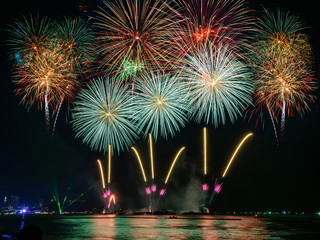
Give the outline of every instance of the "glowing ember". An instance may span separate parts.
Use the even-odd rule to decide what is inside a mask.
[[[109,187],[108,189],[105,190],[105,194],[107,197],[111,195],[111,191]]]
[[[160,196],[161,196],[165,195],[166,191],[166,189],[161,189],[160,192]]]
[[[202,184],[202,187],[203,191],[208,191],[209,189],[209,185],[207,183],[203,183],[205,184]]]
[[[156,186],[154,183],[151,187],[152,192],[156,192],[157,187]]]
[[[222,184],[224,183],[219,184],[217,180],[218,179],[215,180],[214,191],[218,194],[219,194],[222,188]]]
[[[151,194],[151,190],[150,187],[146,187],[145,190],[147,195],[150,195]]]

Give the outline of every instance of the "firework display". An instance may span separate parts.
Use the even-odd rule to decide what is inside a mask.
[[[73,127],[77,137],[82,136],[92,149],[105,152],[109,143],[118,152],[130,148],[141,131],[145,138],[150,131],[156,141],[160,137],[172,137],[191,120],[212,124],[216,127],[225,124],[228,119],[233,123],[247,108],[246,115],[258,113],[261,120],[265,109],[271,118],[277,139],[277,122],[281,123],[281,132],[284,132],[285,119],[296,111],[302,115],[309,110],[309,103],[315,100],[313,92],[316,88],[312,70],[312,50],[308,36],[302,32],[305,28],[301,20],[289,12],[279,10],[275,13],[265,8],[261,20],[250,16],[251,11],[242,0],[225,1],[221,0],[176,0],[172,2],[131,0],[123,1],[100,1],[96,9],[92,9],[90,18],[92,25],[80,18],[64,18],[59,21],[53,21],[47,18],[26,17],[10,26],[8,43],[10,55],[14,60],[13,82],[17,85],[16,94],[22,96],[21,102],[29,108],[33,105],[45,110],[45,118],[48,128],[50,123],[50,107],[56,115],[53,130],[63,101],[72,103],[82,85],[82,75],[87,77],[90,82],[82,91],[73,110]],[[117,91],[121,99],[117,98],[118,105],[125,109],[120,119],[117,111],[111,114],[111,103],[106,103],[108,96],[115,96]],[[91,105],[100,104],[100,111],[85,106],[85,100]],[[204,157],[204,173],[206,176],[206,157]],[[91,75],[103,75],[91,80]],[[98,87],[97,80],[101,86],[105,83],[105,87]],[[105,93],[99,88],[107,88]],[[129,75],[131,83],[127,83]]]
[[[235,149],[221,176],[210,178],[212,171],[208,171],[208,157],[207,126],[217,128],[236,121],[243,116],[263,122],[270,117],[277,144],[281,141],[278,132],[284,135],[286,119],[297,112],[302,116],[310,110],[310,103],[315,102],[317,86],[314,72],[311,42],[301,19],[288,11],[263,9],[261,18],[256,18],[243,0],[145,0],[102,0],[91,10],[81,8],[89,17],[88,21],[81,18],[62,18],[58,20],[29,16],[15,22],[9,27],[8,52],[12,62],[12,81],[15,86],[14,93],[21,98],[21,103],[29,110],[32,106],[44,112],[45,123],[48,130],[55,132],[57,119],[64,106],[70,113],[70,122],[75,138],[79,138],[93,150],[107,154],[107,178],[105,179],[102,161],[97,159],[102,187],[101,195],[105,202],[105,210],[116,204],[113,185],[111,193],[111,156],[132,149],[138,161],[144,182],[141,190],[150,203],[149,208],[152,213],[152,204],[166,194],[170,177],[177,161],[186,147],[179,148],[163,180],[157,183],[154,160],[164,156],[156,155],[153,148],[158,139],[171,140],[190,122],[203,125],[203,137],[201,141],[203,153],[199,162],[202,180],[198,187],[210,206],[214,197],[221,192],[223,183],[237,154],[252,133],[245,135]],[[151,175],[148,179],[137,147],[133,146],[138,139],[148,138]],[[57,194],[53,196],[60,212],[85,194],[83,193],[66,206],[67,194],[61,203]],[[54,118],[52,128],[50,118]]]
[[[152,193],[154,193],[157,191],[157,187],[155,183],[154,185],[154,172],[153,153],[152,136],[153,135],[149,134],[149,146],[150,150],[151,170],[151,181],[152,183],[150,187],[145,187],[146,194],[149,195]],[[186,148],[184,147],[182,147],[178,152],[175,157],[171,165],[168,173],[164,182],[165,186],[166,185],[169,179],[171,172],[173,169],[175,165],[175,164],[183,150]],[[144,181],[147,185],[147,179],[144,170],[142,162],[139,154],[136,148],[132,147],[131,148],[134,152],[138,160],[140,166]],[[164,194],[163,189],[161,189],[159,191],[161,197]],[[160,193],[162,192],[163,194]]]

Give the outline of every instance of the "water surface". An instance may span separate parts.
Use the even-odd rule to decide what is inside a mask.
[[[249,216],[179,216],[175,219],[170,219],[169,216],[127,216],[105,215],[75,216],[66,216],[26,216],[24,223],[25,225],[32,224],[38,225],[43,231],[45,240],[70,239],[94,239],[98,240],[113,239],[238,239],[242,240],[252,239],[256,240],[265,239],[320,239],[320,219],[303,217],[284,218],[280,217],[270,218],[256,218]],[[21,220],[14,216],[2,216],[0,219],[0,233],[16,233],[21,225]]]

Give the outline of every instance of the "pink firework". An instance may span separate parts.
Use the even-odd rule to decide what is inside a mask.
[[[154,183],[151,187],[152,192],[156,192],[157,187],[156,186]]]
[[[219,184],[217,181],[217,178],[215,181],[214,190],[218,195],[222,189],[222,184],[224,183]]]
[[[203,191],[208,191],[209,189],[209,185],[207,183],[203,183],[205,184],[202,184],[202,187]]]
[[[106,195],[106,197],[110,196],[111,195],[111,191],[109,187],[107,190],[106,188],[104,195]]]
[[[165,195],[166,191],[166,189],[161,189],[160,192],[160,196],[161,196]]]
[[[145,190],[147,195],[150,195],[151,194],[151,190],[150,187],[146,187]]]

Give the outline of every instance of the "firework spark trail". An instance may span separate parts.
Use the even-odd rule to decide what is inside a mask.
[[[48,97],[48,91],[49,85],[48,81],[46,81],[46,85],[45,98],[44,96],[45,102],[45,119],[47,130],[50,131],[50,121],[49,112]],[[47,80],[47,75],[46,78]]]
[[[276,126],[274,121],[273,116],[271,112],[271,110],[268,104],[267,103],[267,107],[270,118],[271,119],[274,131],[277,144],[279,144],[278,136]]]
[[[181,153],[185,148],[186,147],[182,147],[178,152],[175,157],[173,162],[172,163],[166,178],[164,183],[167,184],[168,181],[172,170],[178,158]]]
[[[152,141],[152,137],[150,133],[149,134],[149,139],[150,153],[151,169],[152,181],[154,178],[154,172],[153,157],[153,152]]]
[[[147,181],[144,170],[141,159],[140,158],[138,151],[133,147],[130,148],[135,152],[135,153],[139,163],[141,170],[141,171],[143,175],[144,181],[147,182]]]
[[[239,144],[233,154],[228,164],[225,169],[224,174],[223,172],[222,178],[224,178],[232,162],[238,151],[246,140],[251,136],[252,136],[252,133],[250,133],[246,135]]]
[[[286,105],[286,101],[284,95],[284,90],[282,89],[282,107],[281,122],[281,133],[282,137],[284,135],[285,127],[285,117]]]
[[[98,158],[97,162],[98,161],[100,171],[101,177],[101,178],[103,189],[105,189],[105,181],[104,177],[103,168],[100,160]]]
[[[207,139],[206,128],[203,128],[203,132],[204,150],[203,148],[204,152],[204,175],[208,174],[207,173]]]
[[[115,196],[113,195],[111,195],[109,199],[109,202],[107,208],[109,209],[111,205],[112,200],[114,205],[116,204],[115,200]]]
[[[57,110],[56,115],[53,126],[52,133],[52,138],[54,136],[55,128],[56,128],[56,124],[59,114],[61,108],[64,98],[62,98],[59,105]]]
[[[108,184],[110,184],[111,178],[111,146],[109,143],[108,152]]]

